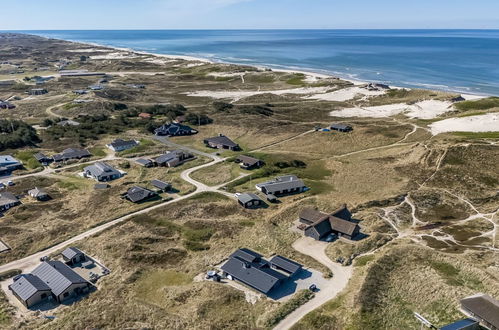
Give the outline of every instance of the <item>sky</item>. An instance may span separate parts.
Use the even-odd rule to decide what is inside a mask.
[[[499,29],[499,0],[420,0],[416,1],[400,0],[82,0],[0,0],[0,30],[62,30],[95,29],[281,29],[313,29],[317,28],[358,29],[461,29]]]

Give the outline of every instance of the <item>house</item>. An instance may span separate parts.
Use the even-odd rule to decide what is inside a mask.
[[[211,148],[220,149],[227,149],[232,151],[236,151],[241,150],[241,149],[238,144],[234,142],[223,134],[219,134],[219,136],[211,138],[206,139],[203,141],[205,145]]]
[[[34,96],[47,94],[49,92],[45,89],[41,88],[35,88],[37,89],[32,89],[27,93],[30,95],[34,95]]]
[[[151,183],[155,188],[159,189],[160,192],[166,192],[171,190],[172,188],[172,187],[171,183],[164,182],[160,180],[152,180]]]
[[[59,126],[65,127],[68,126],[79,126],[80,124],[80,123],[73,120],[63,120],[59,122],[56,124]]]
[[[264,162],[260,160],[259,159],[244,155],[241,155],[236,158],[235,162],[240,164],[240,167],[243,169],[249,170],[262,167],[264,164]]]
[[[242,248],[235,251],[221,267],[224,275],[229,279],[238,281],[254,289],[267,295],[274,289],[291,277],[290,274],[294,271],[295,274],[298,271],[291,260],[278,256],[279,258],[274,257],[275,263],[266,261],[260,254],[246,248]],[[296,264],[300,270],[302,265]],[[280,271],[287,268],[289,271],[284,271]],[[286,259],[290,263],[285,263]]]
[[[40,152],[33,155],[34,158],[40,163],[44,166],[46,166],[50,164],[53,160],[53,159]]]
[[[51,198],[50,197],[43,189],[42,189],[35,187],[35,188],[28,191],[28,195],[38,200],[39,201],[45,201]]]
[[[462,309],[464,313],[480,322],[481,325],[489,329],[494,330],[499,330],[499,301],[486,294],[481,293],[463,299],[460,301]]]
[[[148,168],[153,167],[155,164],[153,160],[149,159],[136,159],[135,162],[139,165]]]
[[[262,183],[256,185],[256,188],[264,193],[264,194],[277,196],[282,195],[297,193],[304,191],[306,187],[303,181],[299,179],[294,175],[286,175],[278,177],[271,181]]]
[[[35,305],[46,300],[47,298],[52,296],[52,292],[50,287],[43,281],[37,276],[30,274],[23,274],[13,283],[9,285],[9,289],[11,290],[13,294],[26,308],[30,308]]]
[[[439,330],[480,330],[479,322],[471,318],[467,318],[462,320],[461,320],[447,325],[443,327],[439,328]]]
[[[18,169],[22,169],[23,166],[22,163],[15,158],[9,155],[0,155],[0,175],[11,174],[11,172]]]
[[[86,90],[76,90],[72,92],[76,95],[84,95],[88,93],[88,91]]]
[[[335,124],[331,124],[330,128],[333,130],[335,130],[341,132],[349,132],[353,130],[353,128],[351,126],[343,124],[333,123]]]
[[[144,89],[147,87],[143,84],[127,84],[126,86],[130,88],[139,89]]]
[[[15,107],[15,105],[7,101],[1,101],[0,99],[0,109],[14,109]]]
[[[86,261],[86,256],[83,252],[78,249],[74,247],[67,247],[61,254],[65,263],[69,265],[74,265]]]
[[[285,272],[286,273],[290,276],[293,276],[298,273],[302,269],[302,265],[294,261],[276,254],[270,261],[269,260],[271,268],[274,269]]]
[[[303,210],[300,214],[299,219],[300,222],[305,225],[303,228],[305,236],[311,237],[317,240],[323,239],[332,234],[349,239],[352,239],[359,234],[360,228],[356,222],[352,221],[351,214],[345,205],[329,215],[321,212],[317,210],[308,208]]]
[[[120,178],[122,175],[122,173],[114,168],[110,165],[104,162],[97,162],[93,164],[84,168],[84,176],[93,178],[98,181],[103,182],[111,181]]]
[[[174,167],[182,164],[186,161],[193,158],[194,157],[193,155],[182,150],[174,150],[166,153],[154,159],[155,163],[159,166],[170,167]]]
[[[255,208],[263,205],[264,203],[256,194],[250,193],[242,193],[240,194],[236,194],[239,204],[245,208]]]
[[[13,194],[9,192],[3,192],[1,193],[0,194],[0,212],[2,212],[21,204],[21,203],[17,197]]]
[[[54,155],[53,158],[54,162],[62,162],[70,160],[78,160],[83,158],[87,158],[92,156],[90,152],[88,150],[82,149],[69,148],[64,150],[63,151],[63,152],[59,154]]]
[[[38,302],[42,301],[50,296],[60,303],[88,292],[91,287],[90,283],[84,279],[63,262],[57,261],[44,261],[28,275],[32,281],[30,284],[36,283],[35,292]],[[28,307],[28,302],[33,303],[33,299],[26,300],[22,297],[26,297],[24,291],[28,286],[19,285],[18,281],[22,279],[23,276],[8,287],[21,301],[24,305]],[[34,277],[37,278],[47,286],[42,286]],[[50,287],[50,295],[47,294],[46,287]],[[42,298],[43,294],[47,295]],[[30,288],[32,292],[34,288]]]
[[[152,117],[152,115],[148,113],[141,113],[137,116],[143,119],[151,119]]]
[[[172,123],[168,124],[165,124],[160,127],[156,129],[155,128],[154,134],[158,136],[183,136],[196,134],[199,132],[198,131],[186,125],[181,124],[177,123]]]
[[[154,197],[157,196],[157,193],[151,190],[137,186],[133,186],[135,187],[130,188],[124,196],[126,199],[134,203],[136,203],[141,202]]]
[[[140,144],[140,142],[135,140],[129,140],[115,139],[115,140],[108,144],[106,146],[113,151],[118,152],[119,152],[130,149]]]

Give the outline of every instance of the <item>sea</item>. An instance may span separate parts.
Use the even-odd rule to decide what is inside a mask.
[[[379,82],[401,87],[441,90],[471,94],[499,96],[499,30],[105,30],[59,31],[18,31],[47,37],[92,43],[160,54],[185,55],[203,58],[214,61],[253,65],[281,69],[291,69],[329,74],[344,78],[364,81]]]

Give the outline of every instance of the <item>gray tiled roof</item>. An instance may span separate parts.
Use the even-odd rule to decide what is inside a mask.
[[[12,291],[21,299],[25,301],[32,297],[36,292],[41,291],[49,291],[52,289],[38,277],[31,274],[23,274],[19,279],[9,286]]]
[[[73,284],[89,283],[69,267],[63,263],[59,261],[45,261],[32,271],[33,275],[37,276],[50,287],[51,291],[57,296],[64,292],[67,288]]]
[[[461,305],[466,311],[470,311],[473,315],[482,319],[497,328],[499,328],[499,301],[486,294],[479,294],[472,296],[468,297],[461,300]]]
[[[259,187],[265,187],[267,194],[272,194],[279,191],[288,190],[305,187],[304,182],[293,175],[288,175],[284,176],[278,177],[275,180],[259,184],[256,185]]]
[[[294,261],[276,254],[270,261],[271,264],[276,266],[290,273],[294,273],[298,271],[302,266],[302,265]]]
[[[74,247],[68,247],[61,253],[64,257],[68,259],[72,259],[74,257],[78,255],[84,255],[84,253],[78,249]]]
[[[241,155],[237,157],[237,161],[238,160],[244,164],[249,165],[247,166],[252,166],[256,164],[261,161],[262,160],[260,160],[256,158],[244,155]]]
[[[119,139],[115,139],[114,141],[109,144],[109,146],[112,146],[113,148],[120,147],[124,147],[124,146],[128,147],[128,146],[132,147],[137,145],[138,144],[137,141],[133,140],[127,140]]]

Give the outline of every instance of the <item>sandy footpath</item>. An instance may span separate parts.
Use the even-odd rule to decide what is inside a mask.
[[[473,116],[457,118],[451,118],[443,120],[433,123],[429,126],[433,135],[449,132],[499,132],[499,113],[490,113],[483,115]]]

